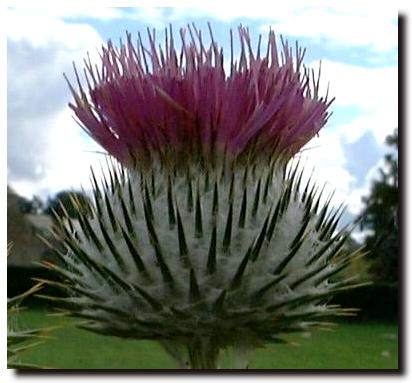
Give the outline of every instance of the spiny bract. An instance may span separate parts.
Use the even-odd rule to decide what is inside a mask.
[[[62,266],[50,266],[61,274],[65,281],[58,285],[69,292],[71,297],[59,299],[70,306],[76,316],[91,319],[83,327],[102,334],[141,339],[155,339],[175,345],[187,345],[205,339],[213,343],[217,357],[219,349],[229,347],[240,338],[245,338],[250,345],[257,346],[271,341],[280,342],[282,333],[329,326],[322,318],[351,312],[327,303],[333,293],[355,285],[354,279],[331,283],[331,278],[362,253],[347,254],[341,250],[348,234],[335,231],[340,211],[328,212],[328,204],[320,209],[320,196],[314,184],[307,184],[303,192],[299,191],[302,174],[297,167],[291,167],[288,175],[282,175],[275,164],[262,170],[245,166],[242,172],[210,172],[181,175],[171,174],[159,169],[148,173],[130,172],[114,164],[102,185],[94,184],[95,204],[89,212],[80,214],[78,221],[63,217],[56,228],[56,235],[64,241],[67,253],[61,254]],[[81,205],[73,200],[74,205],[81,211]]]
[[[22,329],[20,325],[18,324],[19,314],[21,310],[20,303],[28,296],[37,292],[41,288],[41,284],[37,284],[25,292],[16,296],[7,299],[7,368],[14,369],[36,369],[45,368],[38,365],[26,363],[21,360],[21,355],[26,351],[27,351],[43,342],[44,339],[49,337],[45,334],[52,329],[51,327],[45,328],[38,328]]]

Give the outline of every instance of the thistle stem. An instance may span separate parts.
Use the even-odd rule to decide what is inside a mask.
[[[216,339],[212,337],[206,338],[196,338],[187,345],[189,368],[192,369],[216,369],[218,360],[219,350]]]
[[[165,340],[160,342],[166,351],[177,363],[180,369],[218,369],[218,360],[220,349],[218,342],[218,338],[211,336],[208,337],[195,337],[183,342],[168,340],[170,341]]]
[[[215,336],[208,336],[204,337],[195,337],[184,342],[170,341],[160,341],[166,352],[178,363],[180,369],[247,369],[251,355],[255,347],[248,339],[238,339],[234,341],[232,345],[224,345],[219,341],[219,337]]]

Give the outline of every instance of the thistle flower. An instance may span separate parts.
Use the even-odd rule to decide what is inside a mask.
[[[245,368],[247,351],[270,342],[282,342],[285,333],[330,326],[325,317],[350,314],[348,310],[327,303],[335,292],[358,285],[355,277],[340,281],[333,278],[354,259],[363,255],[361,251],[349,254],[341,250],[349,233],[336,230],[342,210],[331,211],[329,198],[322,207],[321,191],[312,181],[302,184],[302,171],[296,166],[286,167],[287,163],[327,121],[330,101],[319,96],[319,78],[302,66],[304,51],[297,46],[294,56],[287,42],[283,41],[280,60],[274,33],[270,31],[266,57],[260,54],[260,38],[257,53],[253,53],[247,28],[239,27],[241,50],[239,61],[234,61],[232,34],[230,72],[225,74],[223,54],[212,36],[209,49],[203,45],[202,34],[194,27],[181,31],[182,47],[179,56],[175,50],[172,29],[166,34],[165,51],[156,49],[154,34],[149,34],[150,48],[144,48],[140,34],[136,47],[128,33],[126,44],[117,49],[111,42],[103,49],[101,70],[93,69],[90,60],[84,62],[88,89],[86,93],[76,72],[79,88],[78,92],[70,85],[75,101],[70,105],[86,131],[116,159],[109,161],[108,171],[100,184],[92,171],[94,205],[86,212],[73,196],[73,205],[79,212],[79,220],[59,216],[54,233],[67,250],[59,253],[61,264],[45,264],[62,276],[62,282],[48,282],[68,292],[68,297],[53,299],[66,305],[73,315],[89,319],[84,328],[107,335],[158,340],[183,368],[217,368],[223,350],[232,348],[237,356],[232,367]],[[184,38],[188,30],[191,38],[189,45]]]
[[[80,92],[75,91],[69,83],[75,102],[70,105],[86,131],[112,155],[126,165],[137,156],[140,164],[145,156],[148,164],[152,164],[153,157],[189,161],[215,162],[221,153],[227,153],[236,158],[251,154],[266,159],[275,150],[287,152],[288,158],[293,155],[325,125],[329,115],[328,108],[332,101],[319,96],[319,78],[303,66],[304,51],[296,43],[295,54],[287,42],[282,40],[282,47],[279,54],[274,31],[269,33],[266,55],[260,55],[261,38],[255,55],[252,48],[248,30],[241,26],[238,31],[241,48],[239,60],[234,60],[233,36],[231,32],[231,57],[229,73],[225,73],[223,51],[217,44],[210,29],[211,44],[208,48],[204,46],[201,31],[188,27],[191,41],[187,44],[185,28],[180,31],[182,45],[180,54],[176,53],[172,28],[165,30],[165,49],[156,49],[155,32],[148,33],[150,48],[146,49],[139,34],[138,42],[134,46],[131,34],[127,34],[127,42],[116,48],[111,41],[102,49],[102,69],[94,68],[90,61],[85,61],[85,75],[88,87],[88,93],[84,89],[76,72]]]

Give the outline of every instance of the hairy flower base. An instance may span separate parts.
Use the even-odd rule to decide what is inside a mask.
[[[282,342],[283,333],[327,327],[326,317],[346,314],[351,311],[327,304],[333,293],[356,285],[355,279],[336,281],[334,277],[354,259],[363,255],[360,251],[349,255],[342,249],[348,233],[336,231],[340,211],[329,211],[329,199],[325,206],[320,206],[320,194],[311,182],[301,187],[302,172],[291,166],[287,175],[276,163],[270,167],[243,166],[232,172],[221,170],[189,172],[184,175],[158,169],[143,174],[112,165],[102,185],[98,185],[93,174],[95,205],[86,212],[73,200],[80,212],[80,219],[61,218],[54,232],[67,250],[59,255],[62,262],[58,265],[46,264],[62,276],[62,282],[49,282],[68,292],[68,298],[54,298],[65,304],[73,315],[90,319],[83,327],[101,334],[140,339],[157,339],[183,365],[188,364],[193,368],[216,368],[219,350],[235,345],[242,338],[252,348],[268,342]]]

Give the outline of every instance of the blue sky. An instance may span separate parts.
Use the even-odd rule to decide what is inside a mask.
[[[98,48],[110,37],[115,41],[125,36],[125,29],[137,37],[137,32],[146,33],[146,27],[157,29],[160,37],[164,28],[171,22],[175,31],[192,21],[207,34],[207,20],[212,24],[215,39],[228,52],[230,27],[235,31],[240,23],[249,27],[255,45],[261,32],[264,41],[270,27],[293,43],[297,39],[307,50],[305,64],[316,69],[322,59],[322,81],[325,87],[330,82],[330,94],[337,98],[332,106],[333,116],[317,138],[310,142],[303,156],[309,169],[315,168],[314,177],[321,183],[327,182],[328,188],[335,191],[336,206],[344,200],[348,205],[347,218],[358,213],[361,207],[361,197],[366,193],[385,152],[384,140],[397,126],[397,9],[384,2],[370,1],[301,1],[289,0],[277,8],[270,6],[273,2],[252,1],[249,6],[239,3],[234,7],[223,7],[222,2],[211,1],[187,7],[153,8],[142,7],[128,8],[112,8],[79,6],[51,8],[9,8],[6,16],[8,79],[7,101],[8,105],[8,182],[17,192],[29,197],[36,193],[44,198],[62,189],[88,187],[89,165],[99,166],[100,156],[92,152],[100,149],[84,135],[72,118],[67,105],[70,95],[62,76],[63,71],[72,76],[72,60],[80,66],[87,51],[96,58]]]

